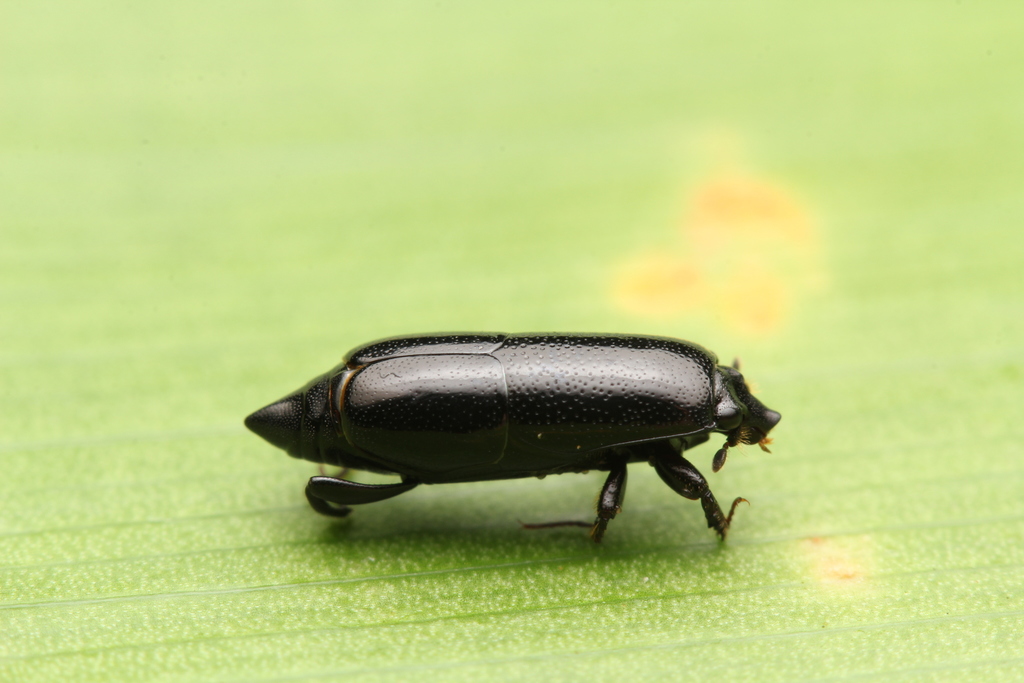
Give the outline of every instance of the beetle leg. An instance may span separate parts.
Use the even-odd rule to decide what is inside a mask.
[[[345,506],[339,506],[328,502],[324,499],[318,497],[311,493],[308,483],[305,492],[306,497],[311,507],[317,512],[326,516],[339,517],[345,517],[352,512],[352,508]]]
[[[318,512],[330,516],[343,517],[352,512],[348,505],[364,504],[381,501],[398,495],[414,488],[420,482],[406,481],[398,484],[380,485],[370,485],[327,476],[316,476],[309,480],[305,492],[311,507]]]
[[[725,516],[702,474],[687,460],[670,449],[663,449],[649,460],[659,475],[674,491],[691,500],[700,500],[709,528],[713,528],[723,541],[724,540],[737,505],[746,499],[738,498],[733,501],[729,514]]]
[[[626,461],[621,461],[613,466],[600,493],[597,504],[597,516],[590,532],[590,536],[595,542],[600,543],[606,530],[608,523],[621,511],[627,479],[627,470]]]
[[[325,465],[321,463],[322,464],[318,464],[318,470],[322,476],[332,476],[339,479],[345,479],[353,469],[346,466],[341,467],[341,469],[333,475],[328,474],[327,470]]]
[[[520,520],[517,520],[523,529],[534,530],[570,526],[574,526],[586,528],[591,528],[591,524],[587,522],[577,521],[572,520],[568,521],[541,523],[525,523]]]

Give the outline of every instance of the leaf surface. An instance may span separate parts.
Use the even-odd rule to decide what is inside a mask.
[[[770,3],[613,6],[558,4],[400,6],[39,3],[5,7],[0,27],[0,462],[0,680],[693,680],[1010,679],[1024,674],[1024,469],[1022,465],[1024,178],[1019,65],[1024,58],[1015,10],[917,3],[836,7]],[[764,402],[784,415],[770,453],[734,448],[723,471],[710,474],[715,441],[692,453],[720,500],[746,497],[725,545],[706,530],[699,506],[672,493],[647,466],[633,465],[624,509],[598,547],[580,529],[522,530],[516,520],[590,519],[602,473],[422,488],[333,522],[311,512],[301,492],[316,467],[290,459],[243,430],[243,417],[329,368],[352,346],[386,335],[436,330],[623,331],[689,338],[741,363]]]

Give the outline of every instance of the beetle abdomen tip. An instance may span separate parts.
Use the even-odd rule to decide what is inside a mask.
[[[300,392],[284,398],[250,414],[245,420],[246,427],[270,443],[291,453],[297,447],[302,416],[303,394]]]

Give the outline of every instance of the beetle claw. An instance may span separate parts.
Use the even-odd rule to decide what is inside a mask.
[[[732,503],[728,514],[723,516],[721,510],[715,502],[714,504],[717,514],[713,514],[713,519],[709,518],[708,523],[709,527],[714,528],[721,541],[725,540],[735,512],[739,503],[743,502],[749,505],[749,501],[741,497],[737,497]]]
[[[726,520],[727,525],[730,525],[734,514],[739,503],[746,503],[750,505],[749,501],[746,499],[741,497],[737,497],[732,503],[728,514]]]
[[[589,535],[592,540],[596,543],[600,543],[601,542],[608,525],[609,519],[598,516],[592,526]]]

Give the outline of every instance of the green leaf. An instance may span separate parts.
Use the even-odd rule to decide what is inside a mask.
[[[0,680],[676,680],[1009,679],[1024,676],[1024,479],[1020,416],[1024,398],[1024,221],[1020,14],[1012,5],[604,4],[302,4],[19,4],[3,8],[0,42]],[[724,545],[707,530],[699,506],[672,493],[646,465],[633,465],[624,510],[597,546],[578,528],[526,531],[516,523],[589,518],[602,474],[424,487],[332,522],[308,509],[301,490],[316,467],[289,458],[242,429],[242,417],[329,368],[352,346],[385,335],[437,330],[625,331],[690,338],[742,363],[763,401],[784,415],[770,453],[735,448],[721,473],[710,474],[716,441],[692,453],[720,500],[747,497]]]

